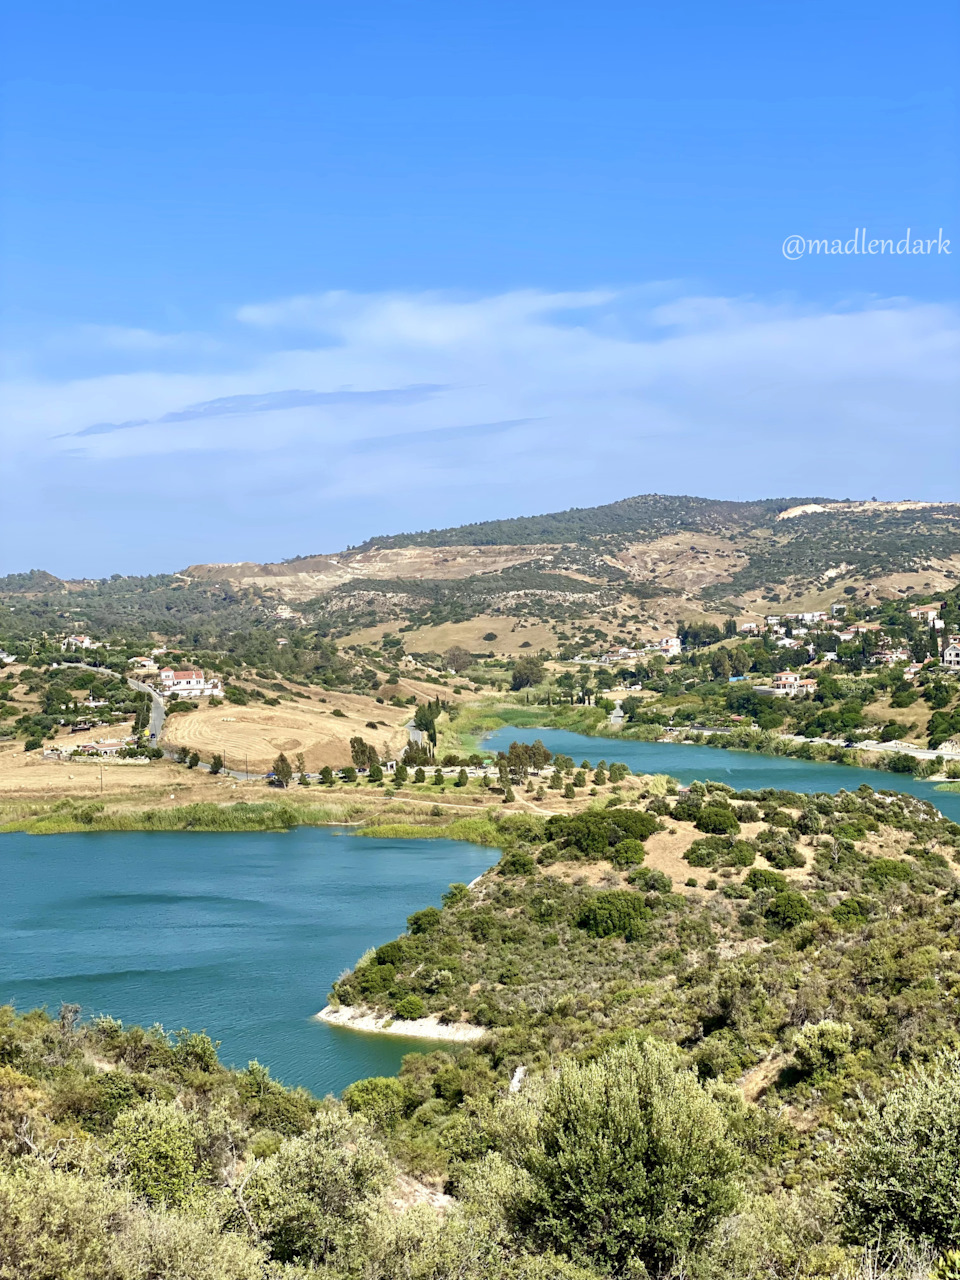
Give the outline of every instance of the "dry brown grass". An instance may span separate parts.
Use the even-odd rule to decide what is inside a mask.
[[[396,758],[408,740],[403,725],[410,719],[410,710],[378,703],[361,695],[329,693],[325,706],[313,701],[282,702],[278,707],[261,705],[206,707],[169,717],[164,728],[164,745],[183,746],[196,751],[207,762],[215,752],[224,756],[227,767],[265,773],[281,751],[293,762],[298,753],[303,753],[308,771],[314,772],[327,765],[336,768],[351,764],[349,738],[359,736],[375,747],[382,758]],[[366,728],[367,721],[386,721],[375,729]],[[335,709],[345,712],[343,718],[332,715]]]

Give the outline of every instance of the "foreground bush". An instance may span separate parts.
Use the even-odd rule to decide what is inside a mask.
[[[566,1060],[547,1089],[533,1141],[521,1163],[532,1181],[517,1210],[522,1230],[535,1242],[609,1274],[629,1274],[642,1264],[656,1270],[688,1255],[737,1201],[735,1175],[740,1159],[728,1136],[725,1113],[691,1072],[681,1067],[677,1051],[655,1041],[632,1041],[611,1050],[599,1059],[583,1064]]]
[[[263,1251],[233,1234],[221,1234],[215,1222],[146,1210],[128,1195],[101,1179],[51,1169],[45,1162],[30,1160],[13,1169],[0,1169],[0,1280],[207,1280],[260,1280],[266,1274]]]
[[[960,1055],[943,1053],[930,1066],[914,1069],[882,1102],[868,1105],[862,1125],[853,1136],[842,1179],[845,1221],[853,1239],[876,1242],[892,1248],[904,1241],[928,1243],[939,1251],[960,1248]]]

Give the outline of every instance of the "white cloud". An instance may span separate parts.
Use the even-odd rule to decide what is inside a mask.
[[[778,300],[675,296],[657,288],[559,293],[522,290],[482,298],[435,293],[366,295],[340,292],[247,306],[215,333],[189,336],[104,329],[95,373],[58,378],[19,371],[3,385],[2,449],[26,503],[42,504],[44,488],[76,497],[77,511],[94,470],[143,479],[143,466],[169,468],[192,456],[250,496],[262,494],[262,518],[294,519],[282,495],[309,493],[313,511],[327,510],[329,529],[305,544],[335,546],[338,503],[370,531],[501,514],[579,505],[645,491],[701,492],[722,496],[859,493],[939,498],[956,496],[960,317],[949,307],[894,299],[829,311]],[[207,483],[198,489],[214,519],[218,491]],[[122,351],[124,364],[103,370],[104,352]],[[77,336],[77,351],[89,344],[89,328]],[[213,352],[206,370],[196,352]]]

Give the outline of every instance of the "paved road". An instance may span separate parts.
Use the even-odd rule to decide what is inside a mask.
[[[165,719],[164,704],[159,694],[150,685],[127,676],[127,682],[130,687],[137,691],[149,693],[152,700],[151,715],[148,727],[149,738],[152,745],[159,745],[161,735]]]
[[[137,691],[149,693],[152,701],[151,714],[148,730],[151,745],[159,745],[165,718],[164,705],[162,699],[152,686],[128,676],[126,679],[128,686]],[[68,663],[63,666],[78,667],[100,673],[107,671],[112,675],[118,674],[110,668],[86,663]]]

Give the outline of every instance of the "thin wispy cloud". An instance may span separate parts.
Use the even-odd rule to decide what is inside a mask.
[[[280,410],[361,403],[373,405],[416,404],[445,389],[442,385],[426,385],[364,391],[341,390],[328,392],[293,390],[229,396],[188,406],[153,419],[136,419],[120,423],[96,423],[75,432],[64,433],[58,438],[100,435],[149,425],[197,421],[216,417],[265,413]]]
[[[6,517],[12,530],[43,512],[39,541],[52,549],[36,561],[53,564],[77,522],[93,531],[112,514],[88,497],[107,477],[116,493],[133,485],[147,511],[181,515],[138,528],[130,541],[131,567],[165,567],[200,559],[270,558],[358,541],[374,530],[417,528],[603,501],[645,490],[739,497],[805,492],[948,498],[957,496],[960,318],[954,308],[899,299],[824,309],[780,299],[700,297],[657,286],[561,293],[523,290],[488,296],[333,293],[246,306],[207,336],[217,360],[171,367],[168,342],[161,367],[143,333],[127,346],[111,331],[111,349],[122,349],[124,362],[78,377],[72,367],[57,377],[46,346],[36,374],[23,359],[4,385],[0,445],[10,477]]]

